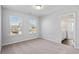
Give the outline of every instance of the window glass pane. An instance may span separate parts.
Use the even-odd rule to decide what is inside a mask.
[[[18,16],[10,16],[10,35],[14,35],[21,34],[21,18]]]
[[[30,34],[37,33],[37,21],[34,17],[30,17],[29,21],[30,23],[29,32]]]

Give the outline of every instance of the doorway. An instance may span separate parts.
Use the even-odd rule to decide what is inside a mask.
[[[61,42],[63,44],[75,47],[76,40],[75,35],[75,24],[76,18],[75,17],[75,13],[69,13],[64,15],[63,14],[61,21],[61,26],[62,36],[63,38]]]

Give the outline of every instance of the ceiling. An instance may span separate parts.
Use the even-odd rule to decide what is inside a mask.
[[[73,6],[67,5],[44,5],[44,8],[40,10],[37,10],[33,8],[33,5],[3,5],[3,8],[5,8],[17,11],[30,14],[37,16],[44,16],[54,12],[61,9],[68,8],[72,8],[77,6],[71,5]]]

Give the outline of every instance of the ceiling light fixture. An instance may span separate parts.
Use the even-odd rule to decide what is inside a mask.
[[[34,5],[34,8],[38,10],[42,9],[43,7],[43,5]]]

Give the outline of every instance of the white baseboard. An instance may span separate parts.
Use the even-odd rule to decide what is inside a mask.
[[[6,44],[4,44],[2,46],[10,45],[10,44],[19,43],[19,42],[28,41],[28,40],[33,40],[33,39],[36,39],[40,37],[35,37],[35,38],[28,38],[28,39],[26,38],[25,40],[20,40],[21,41],[11,42],[11,43],[6,43]],[[27,40],[26,39],[27,39]]]
[[[62,44],[61,43],[61,42],[50,39],[51,38],[42,37],[42,39],[48,40],[54,42]]]

